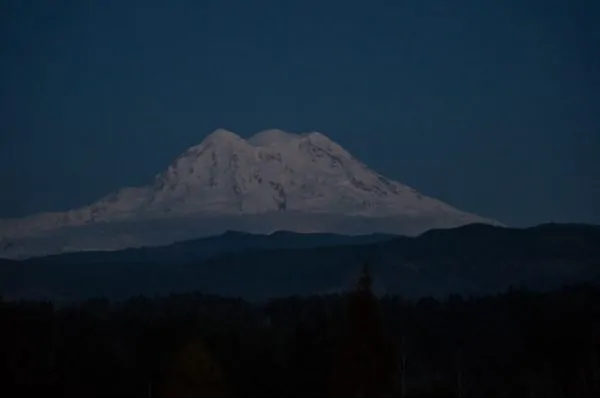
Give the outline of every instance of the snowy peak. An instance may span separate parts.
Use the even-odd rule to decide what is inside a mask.
[[[198,156],[203,152],[209,149],[231,150],[233,148],[240,145],[247,145],[245,140],[233,132],[223,129],[217,129],[207,136],[198,144],[187,149],[175,162],[182,158]]]
[[[234,133],[230,131],[225,129],[219,128],[211,133],[204,139],[202,143],[208,144],[209,143],[226,144],[234,142],[243,141],[241,137]]]
[[[248,143],[256,147],[264,147],[284,145],[288,145],[293,142],[299,139],[299,135],[288,133],[278,129],[268,129],[270,130],[265,130],[258,133],[248,139]]]
[[[285,229],[294,230],[306,229],[315,232],[343,232],[343,230],[309,224],[307,216],[363,217],[374,219],[402,219],[416,225],[411,231],[421,232],[433,227],[462,225],[475,222],[490,223],[494,222],[456,209],[438,200],[428,197],[401,183],[393,181],[370,169],[338,144],[319,132],[295,134],[276,129],[263,130],[246,140],[226,129],[216,129],[196,146],[189,148],[176,159],[147,186],[126,188],[107,196],[92,204],[66,212],[35,215],[19,220],[0,221],[0,237],[10,238],[35,236],[65,227],[92,226],[97,224],[146,222],[150,220],[181,219],[269,215],[265,220],[283,214],[303,214]],[[363,233],[382,232],[376,228]]]
[[[189,149],[158,176],[152,189],[152,196],[143,212],[154,216],[162,213],[177,214],[260,214],[268,212],[289,211],[382,217],[399,214],[414,216],[420,214],[451,213],[456,215],[459,211],[433,199],[425,197],[408,187],[390,180],[371,170],[340,146],[321,133],[315,132],[295,134],[276,129],[271,129],[259,132],[246,141],[230,131],[219,129],[212,133],[199,145]]]
[[[305,143],[309,142],[324,148],[328,148],[337,145],[326,136],[318,132],[312,132],[297,134],[290,133],[277,129],[268,129],[260,132],[254,135],[247,140],[248,143],[256,147],[292,146],[297,146],[301,143]]]

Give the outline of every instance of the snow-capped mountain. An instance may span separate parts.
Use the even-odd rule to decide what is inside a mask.
[[[280,130],[263,131],[246,140],[227,130],[219,129],[211,134],[198,145],[190,148],[179,157],[148,186],[123,189],[87,206],[62,213],[46,213],[18,219],[0,221],[0,254],[9,257],[76,250],[111,249],[140,245],[169,243],[175,239],[186,239],[227,229],[237,229],[261,232],[284,229],[306,232],[394,232],[414,235],[434,227],[450,227],[473,223],[498,223],[456,209],[440,201],[423,195],[411,188],[386,178],[370,169],[339,145],[320,133],[291,134]]]

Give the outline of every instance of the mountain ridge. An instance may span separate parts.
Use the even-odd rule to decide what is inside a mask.
[[[258,223],[273,223],[271,230],[284,229],[311,232],[343,232],[336,221],[330,227],[317,220],[311,223],[302,214],[312,215],[312,219],[323,216],[343,218],[370,219],[402,218],[395,227],[398,233],[415,234],[427,229],[443,226],[451,227],[477,222],[499,225],[499,223],[455,208],[373,171],[338,144],[319,132],[294,134],[275,129],[261,131],[247,140],[228,130],[216,129],[199,144],[188,148],[162,172],[156,175],[153,183],[143,186],[125,188],[108,195],[89,205],[64,212],[46,213],[10,220],[0,220],[0,237],[23,246],[34,240],[39,241],[57,231],[63,232],[69,228],[105,227],[111,225],[178,219],[261,216],[264,220],[253,220]],[[105,235],[99,247],[117,249],[128,245],[132,247],[143,245],[145,241],[139,232],[131,231],[113,239],[112,244]],[[75,242],[51,250],[86,250],[86,245]],[[3,250],[1,255],[10,254],[11,250]]]
[[[551,289],[569,284],[586,283],[600,283],[600,228],[584,226],[563,226],[519,228],[485,227],[487,233],[482,234],[482,225],[470,225],[458,228],[431,231],[416,237],[400,236],[384,237],[331,237],[290,233],[283,240],[271,235],[252,236],[225,234],[210,239],[179,243],[159,248],[130,249],[121,253],[109,252],[100,254],[76,253],[18,261],[0,259],[0,294],[8,299],[55,297],[72,300],[94,297],[123,298],[144,294],[152,296],[193,291],[237,297],[262,298],[341,292],[349,280],[354,280],[365,261],[369,261],[374,275],[385,292],[409,297],[440,296],[451,294],[488,294],[506,290],[510,286],[525,286],[537,290]],[[206,253],[205,248],[218,250]]]

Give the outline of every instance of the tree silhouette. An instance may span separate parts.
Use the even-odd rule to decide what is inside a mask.
[[[384,396],[389,390],[393,363],[392,350],[387,341],[384,331],[376,299],[372,292],[372,281],[368,264],[364,264],[362,275],[355,289],[349,296],[346,330],[341,342],[334,374],[332,397],[349,398],[353,397],[376,398]]]
[[[207,397],[205,398],[223,398],[228,396],[223,376],[221,370],[213,360],[209,354],[203,342],[199,339],[195,339],[186,345],[176,354],[174,364],[169,379],[166,384],[162,396],[166,398]]]

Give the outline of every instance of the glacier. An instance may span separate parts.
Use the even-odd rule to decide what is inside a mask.
[[[37,214],[22,218],[0,220],[0,257],[19,258],[83,250],[112,250],[150,245],[158,245],[234,230],[262,233],[284,230],[299,232],[327,232],[353,234],[378,232],[416,235],[433,228],[449,228],[474,223],[502,225],[496,221],[460,210],[398,182],[389,179],[371,169],[338,144],[319,132],[295,134],[275,129],[262,131],[247,139],[225,129],[217,129],[197,145],[187,149],[147,186],[124,188],[86,206],[64,212]]]

